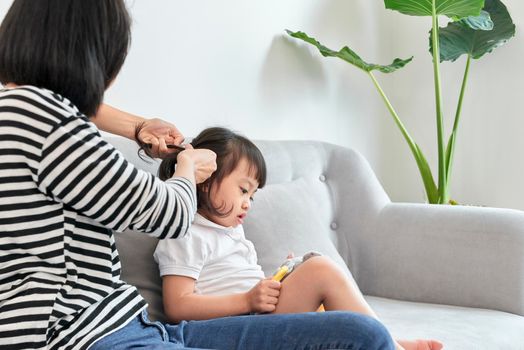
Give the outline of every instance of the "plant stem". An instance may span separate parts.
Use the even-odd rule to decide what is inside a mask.
[[[468,53],[467,59],[462,85],[456,112],[455,117],[453,128],[454,133],[458,128],[459,121],[461,112],[462,106],[465,90],[467,83],[469,72],[471,60],[471,57]]]
[[[452,166],[456,140],[457,132],[460,119],[461,112],[465,91],[467,84],[468,79],[471,60],[471,56],[468,54],[460,93],[456,111],[452,133],[449,144],[450,149],[447,152],[447,162],[446,166],[447,172],[447,182],[449,187],[450,180],[449,182]]]
[[[365,73],[367,73],[372,80],[376,88],[381,96],[394,120],[408,144],[416,161],[418,167],[421,175],[428,199],[428,202],[435,204],[438,202],[438,195],[437,191],[430,168],[421,150],[411,137],[399,117],[383,90],[371,71]]]
[[[438,25],[438,18],[436,14],[436,0],[432,0],[432,32],[433,62],[435,87],[436,109],[437,134],[438,148],[438,172],[439,176],[438,181],[438,186],[439,196],[438,203],[443,204],[448,202],[449,198],[445,165],[445,152],[443,134],[443,124],[441,90],[441,84],[439,64],[440,60]]]
[[[412,150],[416,148],[415,143],[409,134],[399,117],[394,108],[385,94],[383,90],[371,71],[367,72],[381,96],[394,120],[407,142],[409,146]]]

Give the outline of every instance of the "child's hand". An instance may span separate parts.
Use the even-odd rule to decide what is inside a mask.
[[[280,282],[274,281],[270,279],[263,279],[258,283],[250,290],[246,294],[248,305],[251,312],[262,313],[266,313],[273,312],[276,308],[280,291],[281,286]]]

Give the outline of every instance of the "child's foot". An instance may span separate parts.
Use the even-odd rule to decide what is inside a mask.
[[[398,340],[397,343],[397,349],[412,350],[439,350],[443,348],[443,344],[437,341],[433,340],[422,340],[418,339],[420,340]]]

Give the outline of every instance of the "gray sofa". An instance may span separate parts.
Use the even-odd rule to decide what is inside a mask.
[[[369,302],[396,338],[434,338],[443,341],[447,350],[524,349],[524,212],[507,209],[396,203],[390,201],[365,159],[353,150],[321,142],[295,141],[259,141],[258,145],[266,158],[268,169],[268,185],[257,193],[253,207],[245,224],[246,235],[254,242],[263,269],[269,274],[278,266],[290,251],[299,254],[311,250],[317,250],[331,257],[352,274]],[[124,280],[137,286],[150,304],[149,310],[153,318],[162,319],[161,284],[152,254],[157,241],[143,234],[126,232],[117,234],[117,244],[121,257]],[[138,159],[136,145],[122,138],[107,137],[133,163],[144,170],[156,172],[157,163],[146,163]]]

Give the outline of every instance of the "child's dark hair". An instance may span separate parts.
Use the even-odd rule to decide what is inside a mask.
[[[229,212],[224,212],[222,208],[217,208],[212,205],[210,196],[212,187],[219,186],[222,181],[225,177],[233,172],[243,158],[249,163],[249,172],[253,174],[261,188],[266,184],[266,166],[264,158],[261,152],[254,143],[245,137],[234,132],[226,128],[218,127],[211,127],[204,130],[190,142],[194,149],[208,149],[216,153],[217,170],[204,182],[197,185],[198,209],[210,214],[220,216],[225,216]],[[160,165],[158,174],[161,180],[166,180],[171,178],[175,170],[178,152],[174,152],[171,157],[162,161]],[[138,141],[137,141],[145,153],[148,154],[148,146]],[[140,130],[138,128],[135,134],[137,136]]]

